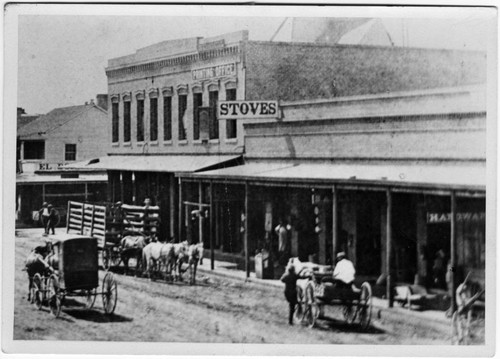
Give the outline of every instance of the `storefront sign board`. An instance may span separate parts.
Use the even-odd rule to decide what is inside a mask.
[[[279,112],[278,101],[221,101],[218,105],[218,119],[242,119],[279,118]]]

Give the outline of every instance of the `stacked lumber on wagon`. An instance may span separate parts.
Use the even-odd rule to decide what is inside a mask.
[[[160,221],[160,210],[159,206],[147,206],[149,207],[123,204],[121,207],[122,210],[124,231],[141,232],[149,235],[158,233]]]
[[[106,207],[92,204],[70,201],[68,202],[67,221],[67,233],[71,232],[83,235],[95,237],[98,239],[99,246],[103,244],[105,239],[106,225]]]
[[[131,232],[140,232],[148,235],[157,234],[159,230],[160,218],[160,210],[159,206],[137,206],[124,204],[120,205],[111,204],[99,205],[70,201],[68,202],[67,223],[67,233],[71,232],[96,237],[100,247],[112,246],[116,246],[124,235]]]

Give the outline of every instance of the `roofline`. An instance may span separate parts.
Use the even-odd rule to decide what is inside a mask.
[[[85,113],[94,107],[105,113],[107,116],[107,111],[94,104],[80,105],[62,107],[53,109],[48,113],[37,118],[33,121],[19,128],[23,129],[30,125],[43,120],[44,117],[48,116],[51,112],[56,110],[69,108],[72,107],[83,107],[82,111],[78,113],[69,119],[55,127],[49,127],[42,131],[35,132],[26,134],[17,134],[20,140],[27,139],[31,139],[31,137],[35,135],[42,136],[38,133],[42,133],[46,134],[48,132],[65,125],[73,120],[79,116]]]
[[[383,190],[391,188],[410,189],[419,192],[437,191],[442,192],[454,192],[459,191],[463,194],[469,193],[474,196],[484,197],[486,194],[486,186],[476,185],[462,185],[422,183],[416,182],[402,182],[382,180],[343,179],[324,179],[302,178],[277,177],[255,176],[234,176],[198,173],[184,173],[176,172],[175,177],[191,181],[199,180],[202,182],[219,181],[223,183],[237,183],[241,184],[250,183],[261,183],[263,186],[266,182],[274,184],[278,183],[284,186],[288,184],[303,184],[312,186],[317,185],[330,188],[334,186],[354,187],[353,190],[357,187],[365,189],[370,186],[373,190]]]
[[[473,93],[483,92],[486,93],[486,84],[473,84],[471,85],[467,85],[456,87],[449,87],[418,90],[406,91],[399,91],[387,93],[382,93],[350,96],[322,99],[302,100],[294,101],[280,102],[280,107],[290,107],[307,105],[337,103],[377,100],[388,99],[406,99],[412,97],[422,97],[440,95],[463,95]]]
[[[486,51],[476,50],[449,49],[437,48],[416,47],[396,46],[373,45],[355,44],[342,44],[334,43],[336,44],[327,43],[313,42],[277,41],[255,40],[248,40],[248,43],[254,44],[286,46],[300,46],[319,47],[342,48],[359,48],[380,49],[389,50],[406,51],[419,50],[439,52],[450,52],[473,53],[484,53],[486,56]]]

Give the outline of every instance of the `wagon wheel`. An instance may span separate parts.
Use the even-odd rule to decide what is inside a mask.
[[[314,293],[314,286],[312,282],[308,282],[306,286],[305,293],[304,319],[305,319],[308,327],[313,328],[319,315],[320,310],[315,298]]]
[[[112,273],[107,271],[103,280],[102,289],[102,295],[103,307],[106,314],[112,314],[115,309],[117,301],[117,283]]]
[[[57,276],[51,274],[48,281],[48,300],[50,311],[56,318],[59,317],[61,311],[63,296],[60,290]]]
[[[319,303],[318,304],[318,318],[321,319],[325,318],[325,304]]]
[[[300,323],[303,321],[304,317],[304,308],[305,300],[303,294],[302,288],[301,287],[297,287],[297,302],[295,308],[294,316],[296,321]]]
[[[459,314],[458,311],[455,311],[452,316],[452,345],[469,345],[469,322],[467,316]]]
[[[370,324],[372,312],[372,294],[371,287],[368,282],[364,282],[361,287],[361,291],[357,306],[357,317],[362,329],[364,330],[368,328]]]
[[[110,258],[110,252],[109,248],[105,247],[104,247],[101,252],[102,261],[102,265],[105,270],[109,270],[110,268],[111,261]]]
[[[111,247],[113,248],[109,248],[109,250],[110,266],[114,266],[115,267],[119,265],[121,261],[121,256],[120,252],[117,248]]]
[[[97,296],[97,292],[96,288],[92,288],[94,289],[87,290],[85,291],[86,297],[85,308],[87,309],[91,309],[94,305]]]
[[[32,297],[32,304],[33,302],[38,310],[42,309],[43,301],[43,297],[44,293],[43,282],[40,274],[36,273],[33,278],[31,293]]]
[[[343,305],[342,314],[343,312],[344,320],[347,322],[345,323],[351,324],[353,323],[356,317],[356,311],[353,307],[351,302],[350,301],[348,302],[344,302]]]

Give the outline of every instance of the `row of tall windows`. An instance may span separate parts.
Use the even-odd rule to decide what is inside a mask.
[[[209,91],[209,103],[210,113],[208,127],[209,139],[219,139],[219,131],[217,115],[217,110],[219,91]],[[165,96],[163,99],[163,140],[168,141],[172,140],[172,96]],[[187,95],[183,94],[178,96],[178,140],[187,140],[186,123]],[[193,140],[200,140],[200,109],[203,104],[203,93],[193,93]],[[150,141],[158,141],[158,98],[150,98]],[[145,137],[144,128],[144,99],[137,99],[136,141],[140,142],[144,141]],[[130,142],[131,138],[131,101],[124,101],[124,110],[123,114],[124,120],[124,142]],[[112,141],[115,143],[119,141],[119,111],[118,107],[119,103],[112,103]],[[226,120],[226,138],[232,139],[237,137],[237,132],[236,119]],[[236,101],[236,89],[226,89],[226,101]]]

